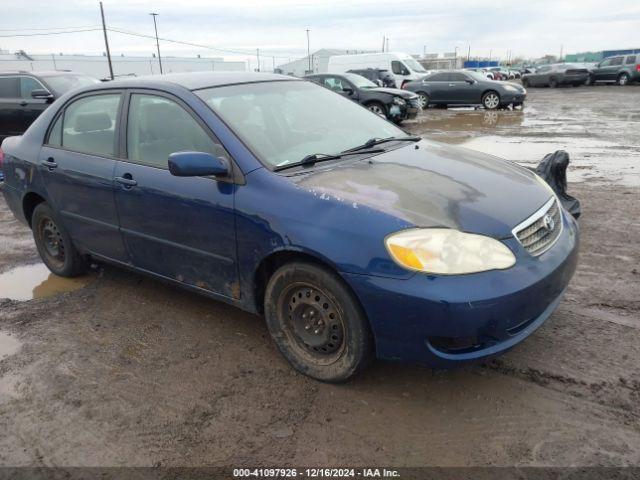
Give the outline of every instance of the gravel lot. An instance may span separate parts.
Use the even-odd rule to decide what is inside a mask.
[[[442,373],[415,366],[377,362],[363,375],[344,385],[321,384],[295,373],[277,352],[261,318],[135,274],[104,266],[79,281],[70,283],[51,278],[40,268],[29,230],[16,222],[0,199],[0,277],[0,298],[13,289],[12,298],[41,297],[28,301],[0,299],[0,465],[52,466],[57,465],[138,466],[251,465],[535,466],[640,465],[640,121],[640,87],[601,87],[531,90],[525,111],[427,110],[405,128],[421,135],[486,151],[529,164],[559,147],[572,155],[570,192],[583,203],[581,261],[565,300],[548,322],[526,341],[496,361]]]

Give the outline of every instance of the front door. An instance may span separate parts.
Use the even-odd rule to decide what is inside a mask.
[[[481,103],[481,91],[477,87],[474,81],[466,74],[458,72],[451,72],[449,79],[449,86],[450,102],[456,104],[477,104]]]
[[[82,250],[122,262],[127,261],[127,256],[119,230],[114,198],[113,174],[116,162],[118,119],[122,95],[119,91],[84,96],[70,103],[57,117],[39,154],[39,168],[49,200],[61,218],[75,244]]]
[[[168,171],[168,158],[171,153],[182,151],[197,151],[230,158],[220,143],[192,112],[177,99],[159,94],[131,93],[126,130],[126,160],[117,162],[114,177],[116,184],[116,202],[122,232],[133,266],[193,286],[234,298],[238,298],[234,201],[235,183],[207,177],[175,177]]]

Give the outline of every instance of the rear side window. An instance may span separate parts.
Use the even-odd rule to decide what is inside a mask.
[[[66,108],[62,122],[62,147],[75,151],[103,156],[115,156],[116,148],[115,144],[117,116],[121,99],[121,94],[106,94],[80,98]],[[57,125],[54,125],[53,134]],[[50,141],[54,140],[50,136]]]
[[[626,64],[635,64],[636,62],[636,58],[638,58],[634,55],[630,56],[629,55],[626,59]]]
[[[0,98],[19,98],[19,83],[17,77],[0,77]]]
[[[449,81],[449,74],[445,73],[437,73],[426,78],[425,81],[430,81],[428,82],[435,81]]]
[[[463,82],[468,80],[470,78],[465,75],[466,74],[459,73],[455,73],[456,72],[448,74],[450,77],[450,81],[457,82]]]
[[[22,76],[24,77],[20,77],[20,94],[21,98],[26,99],[31,99],[31,92],[35,90],[46,90],[44,86],[37,80],[31,77]]]
[[[133,94],[131,98],[128,116],[127,133],[127,149],[128,159],[133,162],[164,169],[168,169],[168,158],[170,154],[182,151],[193,151],[209,153],[215,156],[229,158],[221,144],[211,138],[194,118],[179,104],[169,99],[153,95],[139,94]]]

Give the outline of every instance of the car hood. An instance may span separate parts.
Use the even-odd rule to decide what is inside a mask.
[[[408,91],[395,88],[379,87],[373,88],[367,90],[372,91],[383,93],[399,96],[403,98],[409,98],[417,96],[415,93]]]
[[[512,229],[539,209],[554,193],[540,182],[532,172],[511,162],[467,149],[422,140],[419,144],[413,144],[362,160],[323,168],[290,178],[301,186],[316,194],[320,191],[352,206],[367,206],[420,227],[445,227],[502,238],[510,236]]]

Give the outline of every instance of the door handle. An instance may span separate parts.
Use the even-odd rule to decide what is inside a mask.
[[[24,107],[28,106],[28,102],[24,100],[22,101],[21,101],[19,105],[23,107]]]
[[[115,177],[114,180],[118,183],[124,186],[124,188],[128,189],[132,187],[137,185],[137,181],[136,181],[132,178],[130,174],[125,174],[125,176],[121,177]]]
[[[58,166],[53,157],[50,157],[45,160],[41,161],[41,165],[46,168],[48,168],[50,172]]]

